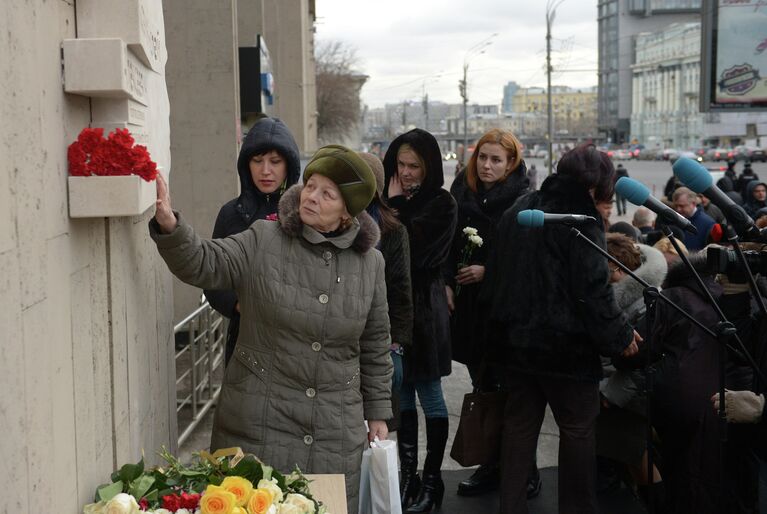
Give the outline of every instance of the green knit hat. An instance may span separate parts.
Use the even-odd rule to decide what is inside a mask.
[[[366,208],[374,196],[376,189],[376,179],[368,164],[355,152],[340,145],[329,145],[321,148],[316,152],[304,170],[303,179],[305,184],[314,173],[322,175],[334,182],[339,188],[349,214],[356,216]]]

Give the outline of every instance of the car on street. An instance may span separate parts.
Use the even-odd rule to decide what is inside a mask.
[[[761,162],[767,162],[767,155],[764,150],[764,149],[756,147],[744,145],[740,145],[735,147],[733,150],[736,160],[742,161]]]
[[[715,162],[722,161],[726,161],[729,159],[734,158],[735,152],[731,149],[719,147],[711,148],[706,151],[705,158],[706,160]]]

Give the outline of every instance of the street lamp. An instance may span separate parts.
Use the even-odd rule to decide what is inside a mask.
[[[553,165],[553,127],[552,104],[551,77],[552,70],[551,61],[551,26],[555,18],[556,10],[565,0],[547,0],[546,11],[546,37],[547,55],[546,59],[547,81],[547,95],[548,117],[547,139],[548,149],[548,175],[552,175]]]
[[[498,35],[497,31],[468,49],[465,54],[463,66],[463,79],[459,81],[459,89],[463,102],[463,132],[464,140],[462,160],[465,162],[468,149],[467,119],[467,106],[468,100],[467,75],[469,63],[469,58],[485,53],[485,49],[493,43],[492,39]]]

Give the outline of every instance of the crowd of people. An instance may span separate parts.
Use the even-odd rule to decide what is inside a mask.
[[[525,227],[516,222],[518,212],[529,209],[590,216],[597,221],[579,227],[585,237],[710,326],[720,321],[646,207],[637,210],[632,224],[607,222],[614,197],[622,214],[626,213],[625,198],[615,198],[615,181],[627,171],[616,171],[610,159],[592,145],[583,144],[562,155],[555,173],[538,184],[537,171],[522,160],[522,145],[511,132],[495,129],[484,134],[448,192],[443,186],[442,153],[432,133],[416,128],[394,139],[382,159],[334,144],[319,149],[302,171],[294,138],[282,121],[266,117],[257,121],[244,139],[237,163],[241,194],[221,208],[211,240],[201,238],[172,206],[166,182],[159,177],[157,211],[148,228],[164,261],[179,279],[203,289],[212,306],[230,319],[223,386],[215,414],[210,450],[238,446],[280,470],[345,474],[349,512],[357,512],[361,456],[367,444],[396,430],[400,464],[400,501],[406,514],[439,510],[446,492],[441,474],[450,426],[442,385],[454,361],[467,365],[474,391],[504,391],[503,441],[493,460],[480,466],[455,492],[469,496],[500,488],[501,513],[527,513],[527,500],[541,493],[535,454],[545,409],[550,406],[559,429],[559,512],[597,512],[597,493],[613,470],[656,512],[718,512],[719,498],[726,498],[727,512],[757,512],[755,443],[765,398],[746,364],[733,357],[728,362],[726,409],[738,435],[727,443],[726,482],[720,480],[717,424],[719,347],[706,334],[661,302],[648,314],[642,287],[597,251],[572,237],[568,226]],[[679,183],[667,185],[666,201],[699,228],[696,240],[680,234],[682,252],[687,252],[739,330],[746,347],[759,356],[764,332],[753,312],[752,297],[742,280],[708,271],[705,254],[716,219],[709,203]],[[766,184],[732,174],[724,176],[744,197],[747,210],[767,225]],[[419,470],[419,407],[425,420],[426,447],[423,469]],[[656,377],[652,395],[645,393],[648,362]],[[649,447],[646,438],[649,412],[654,430]],[[650,350],[642,344],[646,336],[654,342]]]

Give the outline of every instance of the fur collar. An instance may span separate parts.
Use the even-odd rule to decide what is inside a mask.
[[[328,243],[342,249],[350,247],[359,253],[365,253],[376,246],[380,238],[380,231],[378,226],[368,213],[364,211],[355,218],[352,227],[343,233],[335,237],[327,238],[316,230],[304,225],[300,218],[299,210],[300,196],[303,185],[297,184],[288,189],[283,195],[279,204],[279,220],[282,231],[292,237],[302,237],[311,244]]]
[[[641,254],[642,264],[635,270],[635,274],[647,282],[652,286],[658,287],[662,284],[667,272],[667,263],[662,253],[658,250],[654,248],[643,244],[638,245]],[[643,286],[628,275],[622,280],[612,285],[616,300],[621,308],[625,310],[639,300],[643,301]]]

